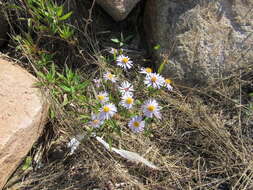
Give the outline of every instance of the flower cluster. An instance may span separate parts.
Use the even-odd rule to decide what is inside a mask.
[[[160,75],[156,73],[153,73],[151,68],[142,68],[140,72],[141,73],[146,75],[144,82],[147,86],[148,87],[152,87],[156,89],[160,89],[161,87],[165,87],[170,91],[174,90],[173,89],[173,87],[171,85],[172,81],[170,79],[166,79]]]
[[[123,110],[124,112],[131,113],[130,117],[130,121],[128,123],[128,127],[134,132],[140,132],[144,130],[146,121],[150,118],[162,119],[161,112],[160,112],[162,108],[154,98],[150,98],[145,101],[141,103],[141,109],[134,109],[137,105],[137,101],[134,95],[135,90],[133,85],[129,81],[124,81],[120,82],[120,79],[114,74],[110,72],[106,72],[103,76],[103,80],[99,79],[94,79],[93,81],[96,87],[99,89],[103,83],[103,81],[109,86],[113,87],[114,93],[119,94],[120,98],[120,101],[113,100],[106,91],[100,91],[96,96],[100,107],[97,114],[92,114],[90,124],[94,128],[98,128],[105,123],[113,118],[119,110]],[[163,87],[167,88],[170,91],[172,91],[171,80],[163,78],[162,76],[156,73],[152,72],[152,68],[141,68],[140,73],[145,75],[144,79],[144,83],[147,87],[151,87],[155,89],[159,89]],[[125,72],[133,67],[133,62],[129,57],[122,54],[123,50],[119,51],[115,49],[111,49],[110,53],[114,55],[114,59],[119,67],[121,67]],[[122,107],[119,109],[115,106],[117,105]]]

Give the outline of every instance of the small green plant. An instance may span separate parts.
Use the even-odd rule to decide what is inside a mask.
[[[64,23],[64,21],[70,18],[72,14],[72,12],[67,12],[69,13],[64,14],[64,9],[63,5],[58,5],[54,2],[51,0],[30,0],[26,1],[29,12],[31,16],[28,20],[28,26],[38,33],[42,34],[46,33],[50,33],[54,35],[57,34],[64,39],[68,39],[74,34],[74,30],[68,25]]]
[[[168,65],[169,63],[169,61],[168,56],[163,56],[163,60],[158,69],[158,73],[161,74],[163,71],[165,67],[165,65]]]
[[[13,39],[14,40],[19,44],[17,45],[16,49],[21,51],[25,53],[23,54],[30,55],[34,55],[38,53],[39,49],[36,45],[33,39],[29,33],[23,33],[23,37],[20,35],[14,36]]]
[[[160,44],[156,45],[152,48],[155,50],[158,50],[162,47],[159,45]]]
[[[52,63],[51,66],[47,70],[43,69],[45,71],[37,71],[37,75],[41,80],[37,84],[38,86],[42,86],[47,87],[50,91],[53,98],[63,106],[67,105],[71,102],[75,102],[78,104],[84,104],[87,98],[82,94],[85,92],[85,88],[89,85],[90,81],[88,80],[83,80],[79,74],[66,66],[62,74],[60,69],[58,72],[57,69],[54,63]],[[54,110],[50,110],[53,111],[54,113]]]
[[[51,54],[46,53],[42,52],[40,55],[40,59],[36,62],[36,65],[40,68],[46,67],[47,66],[53,63],[53,55]]]
[[[131,35],[130,35],[125,38],[124,37],[122,33],[121,34],[120,39],[116,38],[112,38],[111,41],[119,45],[117,46],[120,48],[121,48],[126,45],[127,45],[127,43],[135,36]]]
[[[22,170],[27,170],[30,166],[31,168],[32,162],[32,157],[31,156],[27,156],[24,163],[22,167]]]
[[[70,39],[73,35],[74,34],[74,30],[69,26],[67,25],[63,25],[60,29],[59,27],[59,32],[58,32],[61,38],[65,39],[66,40]]]
[[[74,29],[70,25],[66,23],[66,20],[70,18],[73,12],[64,13],[64,5],[58,5],[55,1],[51,0],[28,0],[23,3],[25,3],[25,10],[29,13],[27,18],[20,18],[28,22],[28,30],[22,31],[20,35],[12,36],[13,40],[17,43],[16,49],[20,51],[30,60],[32,60],[33,64],[38,71],[44,69],[40,76],[44,75],[43,80],[47,77],[47,81],[52,82],[52,78],[50,79],[52,72],[50,67],[54,62],[55,56],[56,54],[55,50],[51,51],[55,44],[59,43],[59,41],[64,40],[69,42],[73,42]],[[46,69],[51,70],[47,73],[44,72]],[[49,43],[45,44],[46,39]],[[40,45],[43,44],[43,46]]]
[[[58,77],[60,82],[59,81],[59,86],[64,92],[69,94],[73,97],[74,97],[83,90],[89,85],[89,81],[88,80],[84,82],[82,81],[81,80],[80,76],[75,72],[74,72],[66,66],[64,74],[57,73]]]
[[[57,80],[56,68],[55,67],[54,63],[52,63],[50,68],[48,72],[47,70],[45,73],[38,71],[37,74],[43,81],[43,83],[41,84],[48,85],[52,85],[56,84]]]

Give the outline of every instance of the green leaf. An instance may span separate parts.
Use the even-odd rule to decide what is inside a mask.
[[[71,88],[70,88],[72,93],[76,92],[75,91],[75,87],[71,86]]]
[[[47,31],[49,29],[47,27],[43,25],[39,25],[38,28],[40,31]]]
[[[43,72],[38,71],[37,73],[36,71],[37,76],[45,80],[46,78],[45,74],[41,73]]]
[[[250,94],[248,95],[253,97],[253,92],[249,93]]]
[[[6,7],[10,9],[17,9],[22,10],[23,8],[23,7],[15,5],[16,4],[7,4],[7,6]]]
[[[64,97],[64,102],[63,100],[62,106],[64,106],[68,104],[69,102],[68,98],[66,97],[68,96]]]
[[[50,109],[50,119],[54,119],[56,115],[54,111]]]
[[[159,66],[158,71],[158,73],[161,74],[164,69],[165,63],[164,62]]]
[[[161,47],[159,44],[153,47],[154,50],[159,50]]]
[[[137,100],[135,101],[136,105],[141,105],[142,104],[140,100]]]
[[[109,147],[110,151],[112,151],[112,147],[113,139],[109,136],[107,140],[108,140]]]
[[[64,85],[60,85],[60,86],[63,90],[67,92],[71,92],[72,90],[72,88],[70,88]]]
[[[90,83],[90,81],[88,80],[84,82],[80,85],[82,85],[82,89],[87,87]]]
[[[76,85],[76,89],[80,90],[84,88],[85,86],[85,84],[83,83]]]
[[[62,14],[63,12],[63,6],[61,6],[57,8],[57,13],[56,13],[59,18]]]
[[[111,39],[112,42],[116,43],[120,43],[119,39],[115,38],[116,39]]]
[[[74,30],[68,26],[67,25],[63,25],[63,27],[61,28],[59,28],[59,33],[60,37],[66,40],[70,38],[72,35],[73,37],[74,31]]]
[[[114,130],[118,136],[122,137],[121,128],[118,126],[117,125],[115,129],[114,127]]]
[[[34,85],[35,87],[39,87],[43,86],[43,83],[41,82],[35,82]]]
[[[80,114],[78,118],[78,119],[82,120],[81,119],[85,120],[83,119],[87,120],[90,120],[90,115],[88,115]]]
[[[22,170],[26,170],[31,166],[32,162],[32,158],[33,157],[30,156],[26,157],[26,159],[24,165],[22,166]]]
[[[66,19],[70,18],[70,17],[72,14],[72,12],[70,12],[66,14],[59,18],[60,21],[66,20]]]

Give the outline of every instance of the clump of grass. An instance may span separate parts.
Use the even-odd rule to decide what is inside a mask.
[[[54,1],[47,1],[41,0],[43,1],[35,0],[29,0],[24,2],[28,12],[30,14],[30,18],[28,20],[28,27],[33,30],[31,31],[36,31],[37,34],[41,36],[46,35],[57,35],[62,38],[66,40],[67,40],[72,37],[74,32],[73,28],[70,26],[64,23],[65,20],[69,19],[72,14],[72,12],[67,12],[69,13],[64,14],[64,7],[65,6],[56,4]]]

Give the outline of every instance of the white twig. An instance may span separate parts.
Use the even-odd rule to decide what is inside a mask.
[[[155,166],[155,165],[144,158],[138,154],[134,152],[127,151],[122,149],[118,149],[113,147],[110,148],[109,144],[106,142],[100,137],[96,136],[96,134],[93,134],[93,135],[99,143],[100,142],[107,150],[111,150],[127,160],[139,163],[142,163],[147,166],[153,169],[159,169],[159,168]],[[67,146],[70,148],[71,148],[70,154],[73,154],[76,149],[77,149],[80,144],[80,141],[85,138],[83,137],[86,135],[77,135],[76,137],[72,138],[70,142],[69,142]]]

